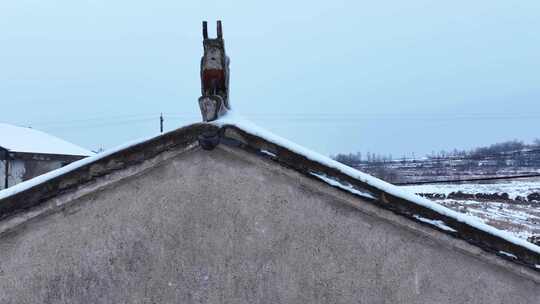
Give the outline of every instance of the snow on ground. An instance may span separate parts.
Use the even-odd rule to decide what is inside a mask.
[[[61,139],[40,131],[30,128],[14,126],[9,124],[0,123],[0,147],[15,152],[24,152],[50,154],[72,155],[83,156],[90,156],[95,154],[95,153]]]
[[[415,193],[444,194],[446,196],[451,193],[461,191],[462,193],[473,194],[483,193],[484,194],[507,193],[510,197],[505,201],[492,201],[484,199],[458,199],[454,198],[434,199],[435,202],[464,214],[476,217],[480,220],[487,224],[508,232],[517,237],[524,239],[534,235],[540,235],[540,203],[534,203],[514,201],[517,196],[525,197],[531,194],[540,192],[540,179],[534,178],[532,179],[520,179],[508,181],[500,181],[488,183],[441,184],[402,186],[400,187]]]
[[[451,193],[460,191],[463,193],[471,194],[482,193],[507,193],[510,200],[515,200],[518,196],[525,197],[533,193],[540,193],[540,179],[536,178],[531,178],[529,179],[517,179],[504,181],[500,181],[488,183],[467,183],[437,184],[415,185],[402,186],[402,188],[409,190],[415,193],[430,193],[445,194],[446,196]]]
[[[445,199],[436,201],[441,204],[462,213],[477,217],[487,224],[508,232],[517,237],[525,239],[534,235],[540,235],[540,209],[538,205],[520,204],[493,202],[486,201],[482,202],[469,200],[453,200]]]

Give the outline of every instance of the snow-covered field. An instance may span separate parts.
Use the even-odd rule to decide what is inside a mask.
[[[455,193],[460,192],[470,194],[484,193],[488,194],[492,194],[496,193],[500,194],[507,193],[510,200],[515,200],[519,197],[525,198],[534,193],[540,193],[540,179],[536,178],[537,179],[517,179],[506,181],[500,181],[489,183],[470,183],[436,184],[403,186],[403,188],[407,189],[416,193],[434,193],[443,194],[446,196],[453,192]]]
[[[532,197],[536,194],[540,194],[540,179],[521,179],[488,183],[442,184],[420,185],[402,186],[402,188],[421,195],[439,195],[440,198],[431,198],[439,203],[456,211],[477,217],[487,224],[503,230],[507,231],[520,238],[526,239],[534,235],[540,235],[540,202],[532,201],[524,201],[523,198]],[[498,194],[497,199],[475,198],[469,198],[459,199],[454,195],[458,192],[479,196],[478,194],[489,195],[494,194]]]

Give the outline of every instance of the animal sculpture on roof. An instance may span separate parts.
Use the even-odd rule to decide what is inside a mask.
[[[203,41],[204,53],[201,59],[200,73],[201,81],[201,92],[202,96],[198,99],[202,115],[204,121],[212,121],[217,119],[224,114],[230,109],[229,98],[229,58],[226,56],[221,21],[217,21],[217,38],[208,38],[207,22],[203,20]]]

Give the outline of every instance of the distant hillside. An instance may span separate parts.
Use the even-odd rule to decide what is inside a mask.
[[[448,180],[455,180],[515,175],[540,174],[540,140],[536,139],[532,144],[526,144],[521,141],[513,140],[482,147],[467,151],[463,150],[442,151],[428,155],[422,158],[408,158],[394,159],[390,156],[368,153],[364,155],[360,153],[350,154],[340,154],[333,156],[336,160],[393,183],[402,183],[423,181]]]

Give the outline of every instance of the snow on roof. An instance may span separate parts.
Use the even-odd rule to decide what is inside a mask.
[[[483,223],[480,219],[454,211],[437,203],[417,195],[413,193],[374,177],[338,162],[328,157],[315,152],[274,134],[256,125],[250,121],[245,119],[233,111],[229,111],[226,115],[212,123],[220,127],[231,125],[282,147],[286,148],[311,160],[335,169],[342,173],[369,185],[395,196],[432,210],[438,213],[446,216],[495,236],[502,238],[514,244],[540,254],[540,247],[525,240],[516,237],[509,233]],[[354,194],[354,189],[345,185],[341,188]],[[324,179],[320,179],[332,185],[337,181],[328,182]],[[444,223],[438,223],[434,226],[444,225]]]
[[[232,126],[303,156],[313,161],[334,169],[341,173],[375,188],[448,217],[487,233],[505,240],[516,245],[536,253],[540,255],[540,247],[496,228],[485,224],[477,218],[459,213],[394,185],[388,183],[340,163],[328,157],[312,151],[276,135],[252,123],[233,112],[229,111],[226,115],[211,123],[218,127]],[[52,179],[73,171],[104,158],[115,153],[143,143],[159,136],[159,135],[128,143],[87,158],[77,161],[61,168],[0,191],[0,201],[31,188],[47,182]],[[369,198],[371,194],[360,192],[349,185],[342,184],[336,185],[341,182],[330,177],[316,176],[321,180],[332,186],[337,187],[356,195]],[[447,231],[454,230],[442,221],[423,218],[414,217],[423,222]]]
[[[11,196],[27,190],[35,186],[45,183],[50,180],[76,170],[84,166],[95,162],[117,152],[124,150],[141,143],[156,137],[160,135],[156,135],[147,137],[131,141],[100,153],[96,154],[92,152],[93,155],[71,163],[63,167],[48,172],[5,189],[0,190],[0,201]]]
[[[87,156],[95,155],[94,153],[88,150],[38,130],[25,127],[20,127],[4,123],[0,123],[0,147],[13,152],[20,152],[64,155]]]

